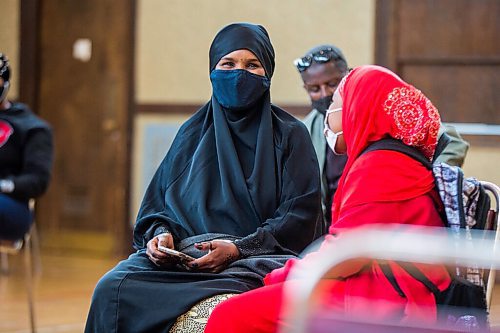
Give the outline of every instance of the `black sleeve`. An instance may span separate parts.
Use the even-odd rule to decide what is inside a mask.
[[[158,168],[147,188],[140,207],[133,232],[133,247],[137,250],[145,248],[149,240],[162,233],[166,232],[170,232],[174,238],[174,242],[176,237],[177,223],[166,214],[167,209],[164,198],[165,194],[165,187],[168,183],[169,171],[167,158],[165,158]]]
[[[161,213],[165,211],[165,204],[163,199],[164,195],[164,189],[162,181],[164,169],[162,167],[165,161],[164,160],[156,172],[147,188],[139,210],[133,233],[133,247],[137,250],[145,248],[148,241],[160,233],[168,231],[167,217]]]
[[[300,253],[308,244],[321,235],[322,226],[320,180],[317,158],[310,138],[305,127],[301,124],[295,128],[290,137],[290,143],[286,146],[287,153],[283,160],[281,192],[280,203],[273,217],[267,220],[252,234],[234,242],[243,257],[254,255],[289,252],[291,251],[296,254]]]
[[[185,138],[189,138],[195,135],[197,127],[193,125],[200,117],[195,118],[196,114],[181,126],[168,152],[158,167],[147,188],[141,203],[134,227],[133,234],[133,247],[137,250],[145,248],[148,241],[157,235],[166,232],[170,232],[175,241],[182,238],[178,236],[184,234],[182,227],[168,215],[168,208],[165,201],[165,194],[167,186],[183,171],[178,168],[172,167],[174,159],[182,159],[181,165],[186,165],[190,154],[186,153],[180,154],[176,154],[181,148],[189,150],[189,142],[186,144]]]
[[[30,130],[27,136],[23,151],[23,164],[21,172],[14,176],[8,178],[13,181],[15,186],[14,190],[10,195],[18,199],[25,200],[38,197],[44,193],[48,186],[51,174],[51,170],[53,161],[53,142],[51,130],[48,128],[38,128]]]

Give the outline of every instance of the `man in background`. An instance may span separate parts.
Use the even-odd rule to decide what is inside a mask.
[[[341,50],[333,45],[319,45],[306,52],[305,55],[295,60],[294,64],[302,78],[304,88],[310,98],[312,110],[305,118],[304,122],[310,134],[318,159],[321,174],[322,196],[322,204],[326,231],[331,222],[331,203],[347,159],[347,155],[335,155],[328,147],[323,133],[325,113],[331,102],[334,93],[343,77],[348,74],[349,70],[347,61]],[[441,148],[440,154],[434,158],[436,163],[445,162],[451,165],[462,166],[469,146],[460,136],[453,126],[441,124],[439,135]]]

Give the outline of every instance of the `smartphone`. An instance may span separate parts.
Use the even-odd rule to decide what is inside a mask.
[[[162,246],[158,246],[158,250],[159,250],[172,256],[177,258],[182,262],[189,262],[193,260],[195,260],[196,259],[188,255],[178,251]]]

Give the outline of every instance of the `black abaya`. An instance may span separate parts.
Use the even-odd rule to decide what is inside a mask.
[[[214,295],[228,293],[240,293],[262,286],[262,278],[273,269],[281,267],[286,260],[296,255],[321,233],[320,185],[318,165],[310,137],[304,124],[271,103],[268,89],[256,104],[247,110],[234,111],[223,108],[214,97],[181,127],[170,149],[150,183],[143,200],[134,230],[134,247],[139,251],[120,263],[100,280],[95,290],[85,332],[167,332],[179,316],[201,300]],[[204,255],[192,246],[196,242],[217,239],[231,239],[240,251],[241,257],[219,273],[188,272],[178,269],[156,267],[145,254],[146,243],[156,235],[166,231],[172,232],[176,249],[196,257]],[[266,75],[271,78],[274,67],[274,53],[266,32],[262,27],[248,24],[232,24],[219,32],[211,48],[211,70],[222,56],[238,49],[247,49],[253,52],[266,70]]]

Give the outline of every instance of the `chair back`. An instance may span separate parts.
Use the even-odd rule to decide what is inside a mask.
[[[321,309],[318,305],[317,301],[322,279],[329,278],[332,273],[336,276],[343,276],[343,272],[349,269],[351,263],[363,258],[431,264],[441,264],[470,266],[474,265],[482,269],[500,269],[500,249],[498,245],[498,232],[491,231],[485,236],[481,230],[474,231],[470,234],[474,249],[470,251],[462,251],[455,246],[455,239],[448,234],[437,232],[429,233],[429,226],[419,231],[417,227],[406,230],[406,226],[400,226],[395,230],[371,226],[368,228],[361,227],[346,232],[332,242],[323,244],[321,250],[330,255],[326,256],[313,256],[296,264],[292,270],[289,277],[295,283],[285,284],[285,299],[286,309],[285,313],[290,320],[290,324],[280,330],[281,333],[326,332],[334,325],[331,320],[326,318],[319,328],[311,330],[311,323],[321,319],[316,316]],[[400,323],[388,323],[391,329],[384,328],[377,322],[372,322],[366,318],[346,318],[338,317],[338,321],[348,321],[351,328],[366,325],[377,328],[376,332],[411,332],[410,328]],[[426,332],[450,332],[443,328],[438,328],[434,331],[424,325],[413,329]],[[493,289],[494,281],[490,282],[488,287]],[[361,330],[349,330],[359,332]]]
[[[486,229],[495,231],[495,249],[498,249],[499,245],[498,244],[500,240],[500,222],[499,224],[500,216],[499,212],[500,210],[500,187],[493,183],[484,181],[480,181],[486,191],[489,193],[493,204],[488,213]],[[488,309],[492,308],[491,307],[491,301],[493,293],[493,289],[495,285],[496,277],[496,270],[491,267],[489,271],[488,277],[486,285],[486,298]]]

